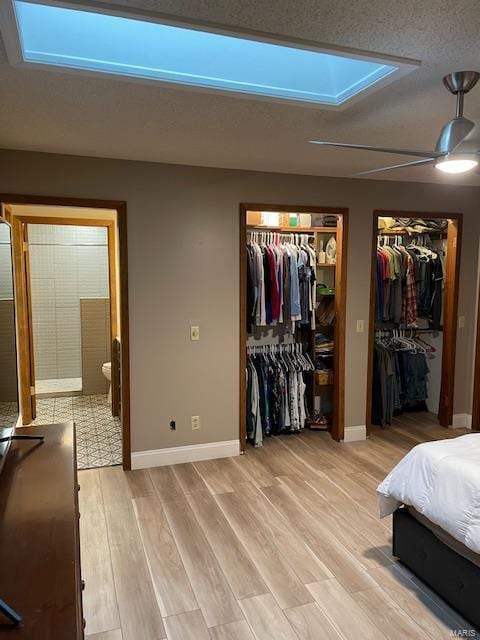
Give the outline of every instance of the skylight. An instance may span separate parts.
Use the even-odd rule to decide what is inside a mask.
[[[280,43],[186,27],[119,15],[111,15],[90,10],[13,0],[22,63],[59,67],[160,82],[259,96],[266,98],[334,106],[340,105],[391,76],[396,75],[412,65],[364,57],[328,52],[293,43]]]

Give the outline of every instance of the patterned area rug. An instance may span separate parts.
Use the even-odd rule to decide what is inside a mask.
[[[11,427],[16,425],[19,413],[18,408],[17,402],[0,402],[0,426],[5,427]]]
[[[77,465],[79,469],[117,465],[122,463],[122,437],[120,419],[112,417],[106,394],[86,396],[62,397],[37,400],[37,417],[33,423],[35,425],[73,421],[76,425],[77,447]]]

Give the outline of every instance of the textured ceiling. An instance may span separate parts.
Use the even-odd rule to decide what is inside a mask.
[[[478,41],[480,14],[478,0],[335,0],[241,0],[111,0],[107,4],[141,8],[196,20],[204,20],[249,29],[422,60],[421,68],[341,112],[237,98],[108,79],[10,67],[3,46],[0,42],[0,147],[74,154],[222,167],[336,176],[347,176],[356,171],[408,160],[410,158],[321,148],[306,143],[311,138],[402,147],[433,148],[441,126],[454,114],[454,99],[444,89],[440,78],[451,70],[480,69]],[[385,179],[432,181],[480,184],[480,174],[457,177],[444,176],[432,168],[417,168],[379,174]],[[480,122],[480,85],[467,97],[465,115]]]

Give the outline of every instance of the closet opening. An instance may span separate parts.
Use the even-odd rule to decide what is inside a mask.
[[[2,213],[11,225],[15,308],[17,318],[19,383],[19,396],[22,424],[34,426],[63,422],[74,422],[78,468],[87,468],[122,464],[125,469],[130,469],[130,442],[127,285],[126,272],[126,215],[124,203],[15,196],[3,196]]]
[[[330,432],[332,438],[340,442],[344,436],[345,321],[346,275],[346,251],[348,210],[343,208],[240,204],[240,440],[242,452],[247,445],[261,446],[267,436],[296,433],[305,428]]]
[[[368,431],[373,425],[385,428],[398,418],[412,426],[433,420],[445,427],[452,426],[453,419],[454,383],[462,214],[414,212],[375,211],[373,218],[369,337],[369,362],[367,382],[367,409],[366,422]]]

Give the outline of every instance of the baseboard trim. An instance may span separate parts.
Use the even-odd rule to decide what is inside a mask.
[[[350,442],[361,441],[366,440],[367,431],[366,430],[366,425],[358,425],[354,426],[345,427],[344,432],[344,442]]]
[[[451,428],[463,428],[472,429],[472,414],[463,413],[461,414],[454,414],[453,417]]]
[[[236,456],[240,455],[240,444],[239,440],[226,441],[184,446],[137,452],[132,452],[131,456],[132,462],[132,469],[140,469],[163,466],[167,465]]]

